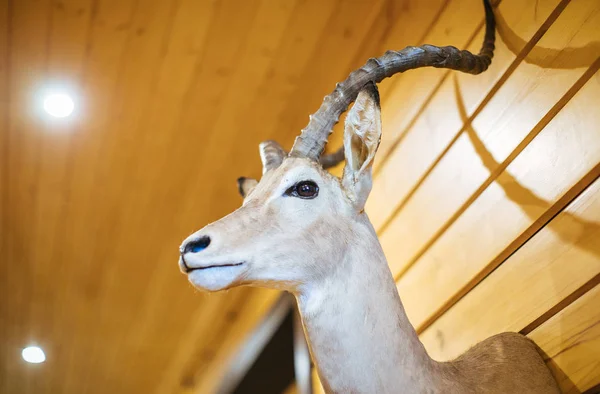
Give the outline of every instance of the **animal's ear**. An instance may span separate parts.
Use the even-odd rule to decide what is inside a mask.
[[[237,179],[238,186],[238,190],[241,195],[241,196],[245,198],[256,186],[258,183],[258,181],[251,178],[241,177]]]
[[[285,151],[276,141],[269,140],[263,142],[259,144],[259,148],[261,160],[263,165],[263,175],[268,171],[276,168],[280,166],[287,154]]]
[[[346,162],[342,179],[342,184],[348,196],[353,202],[358,211],[362,211],[372,186],[372,168],[374,157],[380,142],[381,134],[381,122],[379,96],[375,83],[368,83],[361,91],[346,118],[344,136],[344,149]]]

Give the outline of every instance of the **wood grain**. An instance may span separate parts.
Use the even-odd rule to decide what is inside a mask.
[[[33,100],[37,81],[45,77],[46,53],[46,38],[49,27],[50,5],[48,1],[32,3],[27,1],[12,3],[8,9],[10,19],[8,27],[10,53],[8,66],[10,70],[9,92],[10,98],[8,111],[9,123],[5,131],[8,135],[8,154],[5,162],[9,169],[4,191],[7,195],[9,210],[6,214],[7,238],[6,261],[11,263],[7,268],[7,276],[2,278],[2,286],[10,295],[11,303],[7,305],[8,335],[6,348],[7,358],[13,359],[19,352],[23,336],[19,331],[26,330],[25,340],[30,341],[34,331],[41,332],[29,319],[29,311],[33,306],[34,299],[26,287],[7,279],[13,277],[22,277],[33,278],[33,283],[39,284],[41,278],[34,276],[35,268],[40,266],[31,261],[32,249],[27,246],[29,224],[35,221],[36,213],[34,209],[36,200],[36,179],[39,168],[39,156],[40,142],[36,137],[36,131],[42,122],[30,116],[32,111],[28,104]],[[9,373],[16,378],[5,383],[9,392],[19,389],[19,381],[24,390],[32,390],[39,389],[40,383],[33,381],[37,376],[44,373],[38,369],[25,369],[19,364],[12,362]]]
[[[600,181],[596,180],[592,185],[507,260],[421,334],[421,338],[431,356],[442,361],[454,358],[476,343],[494,334],[506,331],[520,331],[600,273],[600,253],[597,240],[600,234]]]
[[[448,75],[449,71],[430,68],[423,68],[395,77],[382,102],[382,126],[384,131],[378,153],[378,161],[373,165],[376,172],[381,164],[385,163],[388,154],[403,136],[412,122],[416,119],[423,107],[444,78]],[[421,42],[411,44],[453,45],[461,48],[469,46],[473,41],[479,28],[483,25],[483,11],[481,3],[467,0],[455,0],[446,3],[435,18],[435,22],[426,32]]]
[[[593,75],[593,71],[581,80],[588,67],[567,68],[571,58],[568,50],[550,52],[545,68],[525,62],[521,63],[510,78],[497,92],[472,122],[472,128],[499,166],[495,167],[482,161],[467,134],[462,133],[395,217],[380,237],[393,273],[398,277],[407,271],[481,193],[487,186],[533,139],[562,108],[584,82]],[[562,49],[584,46],[600,39],[600,31],[597,27],[600,21],[599,4],[592,0],[571,2],[539,42],[539,46],[547,47],[549,42]],[[596,48],[596,57],[600,56],[600,48]]]
[[[0,189],[7,190],[9,183],[9,147],[10,141],[8,132],[10,121],[10,64],[9,56],[10,50],[10,10],[7,2],[2,2],[0,7],[0,115]],[[9,225],[9,194],[2,192],[0,196],[0,230],[3,235],[0,239],[0,255],[8,257],[10,245],[8,233]],[[5,338],[5,345],[0,353],[0,364],[9,366],[14,355],[13,325],[3,320],[3,324],[0,325],[0,335]],[[3,299],[7,299],[10,295],[9,289],[4,280],[0,279],[0,294]],[[5,303],[0,303],[0,316],[10,316],[12,308]],[[10,269],[7,264],[0,264],[0,278],[7,278],[10,273]],[[0,379],[0,391],[4,392],[10,390],[11,383],[6,379]],[[8,367],[8,372],[15,369]]]
[[[600,115],[592,112],[582,117],[591,103],[600,103],[598,79],[592,77],[567,105],[523,151],[465,211],[440,238],[398,282],[398,288],[411,321],[420,331],[476,285],[478,281],[492,271],[567,205],[576,196],[600,175],[600,141],[595,134],[588,132],[600,123]],[[490,166],[498,166],[473,130],[469,129],[467,133],[483,162]],[[424,288],[436,289],[430,292],[423,292]],[[577,162],[571,159],[579,156]]]
[[[379,232],[383,232],[390,221],[435,165],[437,161],[462,130],[467,118],[471,118],[488,101],[510,76],[530,48],[515,48],[509,49],[503,39],[503,34],[498,33],[492,66],[489,70],[478,76],[449,72],[450,77],[444,76],[440,86],[432,93],[419,116],[409,127],[378,169],[374,182],[373,190],[367,205],[367,211],[374,226]],[[528,41],[545,30],[556,17],[553,13],[560,1],[546,1],[540,10],[535,1],[524,1],[504,0],[494,12],[499,20],[499,31],[505,26],[509,26],[513,33]],[[477,52],[483,39],[483,27],[479,26],[478,31],[469,48],[473,52]],[[457,77],[461,86],[462,108],[457,101],[454,86]],[[396,107],[394,104],[386,113],[384,105],[383,119],[395,116]],[[384,134],[389,133],[384,122]],[[465,18],[473,17],[465,14]],[[439,74],[445,71],[437,70]]]
[[[598,373],[600,366],[600,360],[598,356],[600,352],[600,286],[596,286],[528,335],[541,349],[545,355],[546,362],[556,378],[563,393],[579,393],[591,389],[600,383],[600,377]]]

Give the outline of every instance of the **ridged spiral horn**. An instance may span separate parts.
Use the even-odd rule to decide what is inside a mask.
[[[321,157],[329,136],[334,126],[338,121],[340,116],[356,98],[360,90],[369,82],[378,83],[384,79],[409,70],[424,67],[446,68],[472,74],[478,74],[486,70],[490,64],[493,56],[495,37],[495,20],[492,6],[489,0],[483,0],[485,12],[486,30],[483,45],[478,55],[465,50],[460,50],[452,46],[441,47],[430,45],[424,45],[416,47],[407,47],[399,51],[387,51],[382,57],[369,59],[364,66],[352,72],[345,81],[338,84],[333,92],[324,98],[322,105],[314,114],[310,116],[308,124],[297,138],[289,155],[291,157],[305,157],[316,161],[320,160],[324,167],[331,167],[344,160],[344,154],[342,149],[332,154]]]

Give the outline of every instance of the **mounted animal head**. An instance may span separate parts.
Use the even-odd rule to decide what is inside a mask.
[[[239,190],[245,198],[241,208],[189,237],[182,245],[181,267],[195,286],[209,290],[219,290],[241,284],[253,284],[290,290],[314,277],[322,277],[332,270],[338,256],[346,249],[344,243],[350,238],[344,235],[362,221],[367,223],[364,212],[364,205],[371,188],[371,168],[381,133],[381,125],[378,93],[373,83],[362,91],[347,117],[344,142],[347,164],[341,180],[327,172],[318,161],[296,155],[294,148],[289,156],[275,142],[269,141],[260,145],[263,173],[260,182],[247,178],[239,178]]]
[[[211,291],[221,290],[240,285],[252,285],[282,289],[294,292],[299,286],[310,284],[334,274],[347,253],[351,253],[355,244],[372,241],[378,247],[375,233],[363,209],[372,185],[372,166],[381,136],[381,126],[379,98],[375,84],[387,77],[411,69],[428,66],[453,69],[474,74],[482,73],[491,63],[494,46],[494,25],[492,7],[485,1],[487,23],[485,40],[479,55],[451,47],[438,47],[427,45],[386,52],[382,57],[370,59],[365,66],[355,71],[329,95],[296,140],[289,155],[274,141],[266,141],[259,146],[263,169],[261,181],[245,178],[238,179],[239,192],[244,196],[243,206],[232,213],[189,236],[180,247],[179,267],[195,287]],[[341,115],[355,101],[346,118],[343,147],[337,153],[322,156],[329,134]],[[332,176],[326,169],[344,160],[346,161],[342,179]]]

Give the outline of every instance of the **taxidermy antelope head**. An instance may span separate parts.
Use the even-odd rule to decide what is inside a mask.
[[[289,154],[272,140],[259,145],[263,168],[261,181],[245,178],[238,179],[240,193],[245,198],[242,207],[188,237],[181,246],[179,264],[181,270],[196,288],[217,291],[241,285],[251,285],[287,290],[296,296],[312,356],[326,391],[339,393],[436,392],[555,392],[557,386],[531,342],[518,334],[498,336],[483,342],[453,363],[437,363],[429,358],[407,318],[377,237],[364,209],[372,184],[372,167],[381,136],[380,106],[376,83],[397,73],[425,66],[452,69],[473,74],[482,73],[490,65],[494,47],[494,18],[490,3],[484,0],[487,22],[485,40],[478,56],[452,47],[421,46],[386,52],[382,57],[370,59],[363,67],[355,71],[329,95],[296,140]],[[343,149],[330,156],[322,154],[329,135],[340,115],[354,102],[346,118]],[[342,178],[338,179],[325,169],[346,159]]]

